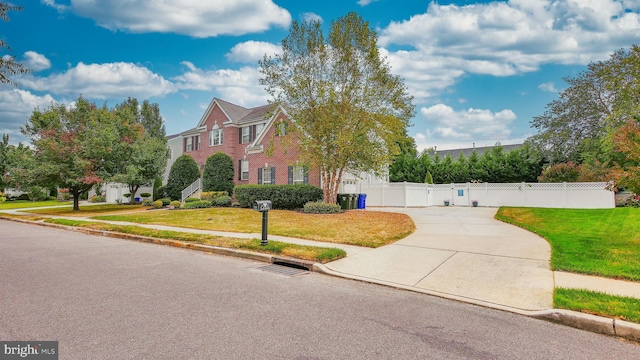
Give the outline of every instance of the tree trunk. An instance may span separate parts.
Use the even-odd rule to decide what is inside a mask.
[[[81,193],[81,191],[77,190],[73,190],[73,203],[74,201],[73,207],[73,211],[79,211],[79,197]]]
[[[134,198],[140,186],[141,185],[133,185],[129,184],[129,188],[130,194],[129,203],[133,203]]]

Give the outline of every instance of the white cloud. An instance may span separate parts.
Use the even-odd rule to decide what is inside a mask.
[[[23,56],[24,58],[24,65],[28,68],[34,71],[39,71],[47,69],[51,67],[51,63],[49,59],[48,59],[43,55],[33,51],[26,51]]]
[[[555,93],[559,91],[555,88],[555,87],[553,82],[546,82],[548,83],[543,83],[538,86],[539,89],[543,91],[549,92],[553,92]]]
[[[256,64],[260,60],[262,60],[265,54],[272,56],[277,53],[280,53],[282,49],[280,46],[267,42],[255,41],[248,41],[239,43],[232,48],[225,56],[228,59],[235,62],[252,63]]]
[[[185,73],[172,79],[175,81],[177,88],[184,90],[193,90],[210,91],[215,92],[218,96],[243,106],[254,106],[266,104],[269,98],[269,96],[259,84],[260,74],[258,68],[245,66],[239,69],[219,69],[205,70],[197,68],[195,65],[187,61],[181,62],[188,69]]]
[[[316,14],[312,12],[306,12],[301,15],[303,21],[309,22],[313,22],[317,21],[318,22],[323,23],[323,18],[317,14]]]
[[[17,89],[12,89],[8,90],[0,90],[0,133],[4,133],[9,134],[11,143],[15,144],[21,141],[26,141],[20,132],[20,127],[25,125],[27,119],[33,112],[35,108],[45,109],[57,101],[49,94],[41,96],[36,95],[28,91]]]
[[[415,136],[416,143],[419,150],[435,146],[439,148],[448,147],[470,147],[472,143],[493,145],[497,142],[508,141],[511,135],[509,127],[517,118],[513,110],[507,109],[496,112],[484,109],[477,109],[471,108],[464,110],[456,111],[452,107],[442,104],[438,104],[430,107],[424,107],[420,109],[420,116],[417,120],[417,126],[426,127],[424,133],[420,132]],[[424,119],[424,122],[420,122],[420,118]]]
[[[359,5],[363,7],[369,5],[370,3],[378,1],[379,0],[359,0],[357,1],[358,5]]]
[[[102,99],[117,98],[122,99],[130,96],[144,99],[155,96],[160,97],[175,91],[174,85],[159,75],[152,72],[147,68],[135,64],[122,62],[101,64],[85,64],[81,62],[76,66],[63,73],[52,74],[46,77],[36,77],[29,75],[19,78],[20,85],[31,90],[50,92],[54,94],[65,94],[75,96],[83,95],[88,98]]]
[[[100,26],[113,30],[124,30],[136,33],[156,32],[181,34],[200,38],[224,35],[239,35],[266,31],[273,26],[287,28],[291,22],[291,15],[287,10],[277,5],[271,0],[217,0],[213,1],[191,0],[113,0],[106,4],[100,1],[90,0],[72,0],[70,5],[66,6],[60,4],[56,4],[54,0],[45,0],[45,4],[60,10],[69,10],[80,16],[92,19]]]
[[[453,85],[464,74],[485,74],[495,76],[509,76],[538,70],[544,64],[585,65],[592,61],[606,59],[612,51],[640,42],[640,1],[602,0],[575,1],[571,0],[510,0],[461,6],[453,5],[440,5],[436,2],[431,2],[426,12],[399,22],[392,22],[385,28],[379,30],[380,44],[388,49],[387,54],[394,73],[403,76],[418,100],[430,97]],[[402,50],[392,50],[398,46],[403,46]]]

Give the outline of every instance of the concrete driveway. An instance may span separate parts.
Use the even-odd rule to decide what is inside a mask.
[[[546,240],[532,233],[494,219],[497,208],[471,207],[430,207],[426,208],[375,208],[370,210],[404,213],[411,216],[417,228],[413,234],[395,243],[367,251],[327,264],[327,268],[344,276],[385,283],[396,286],[484,305],[511,310],[535,310],[552,309],[554,278],[549,265],[550,247]]]

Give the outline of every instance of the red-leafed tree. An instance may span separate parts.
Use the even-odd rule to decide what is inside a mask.
[[[36,109],[22,129],[23,134],[30,139],[34,150],[34,165],[29,175],[33,182],[42,185],[68,188],[74,200],[74,210],[79,210],[79,198],[81,194],[90,190],[93,186],[110,178],[116,172],[126,153],[123,149],[137,140],[144,132],[142,125],[131,122],[109,110],[106,106],[100,108],[80,97],[74,105],[68,108],[63,105],[53,105],[43,111]]]
[[[616,166],[611,170],[610,175],[614,180],[616,187],[624,187],[636,194],[640,194],[640,117],[636,117],[627,121],[617,129],[614,136],[615,150],[623,155],[622,159],[616,162]]]

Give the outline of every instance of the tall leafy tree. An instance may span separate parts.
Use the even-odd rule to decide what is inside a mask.
[[[168,177],[168,181],[165,190],[166,194],[173,200],[181,200],[181,194],[183,190],[197,180],[200,176],[200,172],[197,164],[191,156],[184,154],[176,159],[172,166]]]
[[[21,63],[16,61],[14,57],[7,54],[4,55],[0,54],[0,84],[6,84],[17,85],[8,76],[27,73],[30,71]],[[9,18],[7,14],[8,11],[22,11],[23,7],[9,4],[4,2],[0,2],[0,18],[5,21],[9,21]],[[3,39],[0,39],[0,50],[10,51],[11,49]]]
[[[630,116],[639,112],[640,100],[640,47],[634,45],[628,50],[620,49],[612,54],[608,60],[589,64],[588,69],[574,77],[565,77],[568,87],[559,94],[559,98],[548,104],[544,114],[533,118],[531,125],[540,132],[526,141],[539,148],[549,163],[573,161],[579,163],[589,160],[609,161],[612,155],[613,146],[612,135],[619,126]]]
[[[119,147],[132,143],[139,132],[139,125],[124,122],[105,106],[99,108],[81,97],[76,102],[75,106],[68,108],[64,105],[52,105],[45,110],[35,109],[21,130],[24,135],[31,140],[34,150],[34,160],[37,166],[25,170],[29,172],[29,177],[43,187],[56,186],[68,189],[74,200],[74,210],[79,210],[79,201],[80,195],[113,175],[122,159],[117,156],[122,153]]]
[[[9,143],[8,145],[9,138],[9,134],[3,134],[2,140],[0,143],[0,191],[1,193],[6,186],[7,188],[7,179],[6,179],[8,167],[8,163]]]
[[[152,184],[154,179],[161,176],[165,168],[168,155],[167,144],[164,127],[158,104],[150,104],[146,99],[140,107],[136,98],[129,98],[124,102],[118,105],[114,111],[124,124],[136,124],[137,131],[132,141],[121,144],[118,155],[121,160],[115,174],[108,180],[127,184],[132,198],[140,187]]]
[[[234,184],[234,163],[232,158],[228,155],[221,152],[218,152],[207,158],[203,172],[203,191],[226,191],[230,194],[233,194]]]
[[[260,81],[275,102],[285,107],[298,135],[300,150],[300,159],[304,164],[321,169],[324,201],[335,203],[338,189],[345,171],[382,171],[400,151],[398,142],[403,136],[414,109],[402,79],[391,74],[390,66],[381,56],[377,47],[377,34],[362,17],[353,12],[332,22],[326,39],[319,21],[293,22],[288,35],[282,42],[282,53],[273,57],[266,56],[259,64],[262,77]]]

